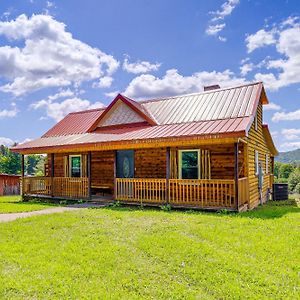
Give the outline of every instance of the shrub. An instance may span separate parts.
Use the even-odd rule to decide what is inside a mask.
[[[165,204],[167,205],[162,205],[160,206],[161,210],[166,211],[171,211],[172,208],[170,204]]]
[[[277,183],[288,183],[288,179],[286,178],[274,178],[274,182]]]
[[[300,171],[296,169],[296,170],[293,171],[290,175],[288,180],[290,191],[295,192],[295,189],[298,184],[300,184]]]
[[[296,186],[294,190],[295,193],[300,194],[300,181]]]

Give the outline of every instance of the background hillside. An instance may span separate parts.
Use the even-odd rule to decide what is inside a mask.
[[[276,161],[286,163],[300,163],[300,149],[295,150],[286,152],[280,152],[278,156],[276,157]]]

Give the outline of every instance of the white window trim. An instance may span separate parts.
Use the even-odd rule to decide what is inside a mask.
[[[255,116],[254,122],[255,126],[254,124],[255,128],[256,132],[258,129],[258,124],[257,113]]]
[[[266,167],[265,165],[266,169],[266,174],[269,174],[269,156],[270,155],[266,154],[265,161]]]
[[[259,165],[259,154],[258,150],[255,150],[255,175],[258,175]]]
[[[182,179],[182,153],[185,152],[192,152],[190,151],[197,152],[198,154],[198,180],[200,177],[200,149],[182,149],[184,150],[179,150],[179,162],[178,166],[179,170],[178,169],[179,179]]]
[[[69,155],[69,177],[72,177],[72,158],[76,157],[80,157],[80,177],[82,177],[82,155],[80,154],[76,155]]]

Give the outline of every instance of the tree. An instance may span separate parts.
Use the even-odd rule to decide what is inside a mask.
[[[8,147],[1,145],[0,148],[0,173],[13,174],[21,174],[21,155],[17,153],[12,152]],[[44,168],[45,156],[41,155],[29,155],[25,157],[25,174],[43,176],[44,174]]]
[[[287,178],[285,179],[289,178],[290,174],[294,171],[295,167],[294,165],[290,164],[288,164],[282,163],[279,168],[279,178]]]
[[[300,186],[300,173],[299,169],[295,169],[290,175],[288,181],[290,190],[293,192],[296,192],[296,188],[299,184]]]

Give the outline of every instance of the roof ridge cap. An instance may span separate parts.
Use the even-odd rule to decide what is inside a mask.
[[[177,98],[191,96],[203,94],[207,94],[215,92],[227,90],[231,89],[240,88],[253,85],[262,84],[264,83],[261,81],[257,81],[255,82],[251,82],[235,86],[231,86],[217,89],[207,91],[203,91],[199,92],[185,94],[170,96],[162,96],[157,98],[141,100],[142,101],[135,101],[141,104],[143,104],[157,101],[170,100]]]

